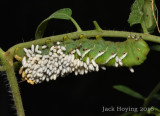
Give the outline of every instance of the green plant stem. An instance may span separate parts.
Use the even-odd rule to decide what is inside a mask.
[[[149,103],[153,97],[160,89],[160,81],[156,86],[151,92],[148,96],[148,97],[144,99],[144,103],[143,106],[144,108],[148,106]],[[141,112],[141,116],[144,116],[146,112]]]
[[[142,21],[141,24],[143,31],[145,34],[149,34],[148,30],[147,29],[144,21]]]
[[[82,30],[76,21],[71,17],[70,18],[72,22],[75,26],[77,28],[77,32],[81,32]]]
[[[22,48],[30,48],[32,44],[36,45],[36,44],[40,45],[45,44],[46,40],[50,40],[51,42],[62,41],[63,41],[64,37],[66,36],[71,39],[77,39],[82,35],[86,37],[95,37],[97,35],[104,37],[116,37],[117,39],[120,38],[127,38],[129,34],[140,36],[141,36],[143,40],[144,38],[144,40],[153,42],[160,43],[160,37],[152,35],[140,33],[131,32],[121,31],[114,31],[106,30],[100,31],[94,30],[90,30],[88,31],[72,32],[70,33],[58,35],[47,37],[31,41],[18,44],[10,48],[8,51],[11,53],[9,57],[11,58],[9,59],[13,58],[15,49],[19,47]]]
[[[144,101],[143,107],[147,107],[150,101],[153,97],[160,89],[160,81],[156,86],[148,96]]]
[[[100,27],[98,23],[96,22],[98,21],[93,21],[95,27],[97,31],[103,31]]]
[[[18,116],[25,116],[22,102],[20,94],[18,85],[15,74],[13,66],[13,59],[8,59],[8,58],[7,56],[11,53],[7,52],[5,53],[1,48],[0,50],[0,58],[2,62],[4,68],[6,72],[10,87],[12,92],[13,98],[16,108]]]

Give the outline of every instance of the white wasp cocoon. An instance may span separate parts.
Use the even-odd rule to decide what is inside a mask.
[[[86,64],[89,65],[89,57],[87,57]]]
[[[46,49],[47,47],[48,46],[44,45],[43,44],[42,49]]]
[[[131,67],[129,67],[130,72],[133,73],[134,73],[134,69]]]
[[[77,54],[80,56],[81,56],[81,51],[80,53],[79,49],[76,49]]]
[[[26,54],[25,55],[22,60],[22,66],[19,71],[19,74],[22,74],[23,79],[27,80],[28,83],[35,84],[40,83],[44,81],[56,80],[59,76],[63,77],[69,74],[70,73],[74,72],[75,75],[79,75],[77,74],[83,75],[89,73],[87,72],[95,71],[99,71],[99,65],[96,63],[96,59],[103,55],[106,52],[98,52],[93,59],[91,57],[91,62],[89,57],[91,49],[88,49],[81,53],[80,49],[72,49],[74,50],[68,52],[66,49],[66,47],[59,42],[56,43],[58,44],[50,47],[46,46],[48,45],[43,45],[40,47],[41,49],[39,50],[39,45],[34,45],[32,44],[30,49],[24,48],[23,49]],[[118,58],[117,53],[113,54],[105,61],[104,65],[110,61],[111,59],[115,58],[115,67],[118,67],[118,65],[122,66],[123,65],[122,60],[127,56],[127,52],[125,52],[120,58],[119,56]],[[100,66],[103,70],[106,70],[106,67],[102,66]],[[129,68],[131,72],[134,72],[133,68]],[[84,58],[86,57],[86,59],[84,62]]]
[[[101,69],[106,70],[106,67],[102,66],[101,65]]]
[[[34,45],[32,43],[31,49],[34,54]]]
[[[39,45],[36,45],[35,50],[35,52],[37,52],[39,47]]]

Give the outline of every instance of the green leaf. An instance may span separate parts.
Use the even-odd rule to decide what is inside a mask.
[[[149,114],[153,114],[157,116],[160,116],[160,109],[159,109],[155,107],[150,107],[147,112]]]
[[[131,9],[131,11],[128,21],[130,25],[131,26],[135,24],[141,23],[142,18],[143,14],[142,10],[144,2],[144,0],[135,0],[135,1],[132,6]]]
[[[71,14],[72,16],[72,12],[71,9],[67,8],[63,8],[65,9],[61,9],[55,12],[46,19],[40,23],[36,31],[35,35],[35,39],[37,39],[42,38],[45,30],[49,21],[54,18],[56,19],[60,19],[71,20],[72,19]]]
[[[71,19],[72,11],[70,8],[63,8],[65,9],[61,9],[57,11],[47,18],[52,18],[61,19],[70,20]]]
[[[152,33],[154,30],[156,26],[156,23],[153,16],[152,5],[152,2],[149,0],[135,0],[135,1],[132,6],[131,8],[131,12],[129,17],[128,22],[130,25],[131,26],[135,25],[136,24],[141,24],[141,25],[143,29],[144,33]],[[153,6],[155,6],[155,1],[153,1]],[[154,14],[155,14],[155,10],[154,10]],[[154,9],[155,9],[154,7],[153,10]]]
[[[150,46],[150,48],[151,50],[160,51],[160,45],[152,45],[154,46]]]
[[[143,10],[143,14],[144,12],[143,16],[143,20],[147,29],[149,33],[153,33],[156,26],[156,24],[155,20],[153,16],[152,6],[152,2],[150,0],[146,0],[144,1]],[[153,9],[154,9],[156,8],[154,7],[155,5],[155,0],[153,0]],[[155,12],[157,11],[154,10],[154,14],[157,14]]]
[[[139,93],[123,85],[114,85],[113,88],[119,91],[129,95],[136,98],[140,99],[144,99],[144,97]]]

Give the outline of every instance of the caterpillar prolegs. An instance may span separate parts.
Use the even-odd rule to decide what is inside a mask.
[[[97,39],[89,39],[85,37],[81,37],[80,39],[76,40],[72,40],[68,38],[65,38],[63,42],[49,43],[41,46],[39,45],[32,45],[30,49],[24,48],[23,47],[25,55],[23,57],[22,62],[22,66],[19,71],[20,74],[22,74],[22,79],[27,80],[27,82],[31,84],[35,84],[43,82],[43,81],[56,80],[57,77],[62,76],[62,77],[67,75],[68,74],[74,72],[76,76],[78,74],[82,75],[92,71],[99,71],[99,67],[100,67],[105,70],[105,66],[124,67],[129,67],[131,72],[135,72],[134,71],[131,67],[133,66],[142,64],[146,58],[147,55],[149,51],[149,48],[146,42],[140,38],[129,37],[126,41],[122,42],[118,42],[106,41],[101,38],[102,37],[97,37]],[[18,51],[17,54],[18,56]]]

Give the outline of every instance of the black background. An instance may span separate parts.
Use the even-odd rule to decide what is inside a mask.
[[[134,67],[135,71],[134,75],[126,68],[109,68],[105,71],[101,70],[97,73],[97,72],[90,73],[86,75],[82,76],[76,76],[72,74],[64,78],[59,78],[55,81],[45,82],[34,86],[30,85],[25,82],[19,83],[19,85],[26,115],[27,116],[50,116],[54,115],[59,116],[64,116],[69,114],[79,116],[81,115],[86,116],[92,115],[93,116],[115,115],[121,112],[108,112],[102,113],[101,111],[103,106],[109,107],[112,106],[124,106],[139,107],[142,105],[143,101],[135,99],[117,91],[112,88],[113,85],[122,84],[126,85],[135,90],[141,93],[146,97],[149,93],[159,81],[159,63],[160,56],[158,52],[152,51],[148,54],[148,59],[140,66]],[[12,1],[6,0],[1,2],[1,27],[0,46],[3,50],[7,50],[10,47],[18,43],[29,41],[34,39],[34,34],[37,27],[40,22],[46,18],[51,14],[57,10],[63,8],[71,8],[73,12],[72,16],[79,24],[83,30],[89,30],[94,29],[92,22],[94,20],[98,21],[99,25],[104,29],[109,30],[117,30],[128,31],[141,32],[139,24],[130,28],[127,20],[130,12],[130,8],[134,0],[127,0],[123,1],[117,0],[111,0],[105,1],[98,0],[92,1],[82,0],[76,1],[46,0],[42,1],[38,0],[28,1],[18,1],[16,0]],[[11,95],[9,92],[9,88],[7,84],[8,83],[5,74],[1,74],[0,83],[0,116],[9,116],[16,115]],[[73,25],[70,21],[60,20],[53,20],[48,27],[45,36],[55,35],[65,33],[76,31]],[[158,106],[159,102],[153,99],[150,105]],[[157,29],[154,34],[158,35]],[[19,81],[21,77],[17,75]],[[158,0],[157,1],[157,6],[159,7]]]

